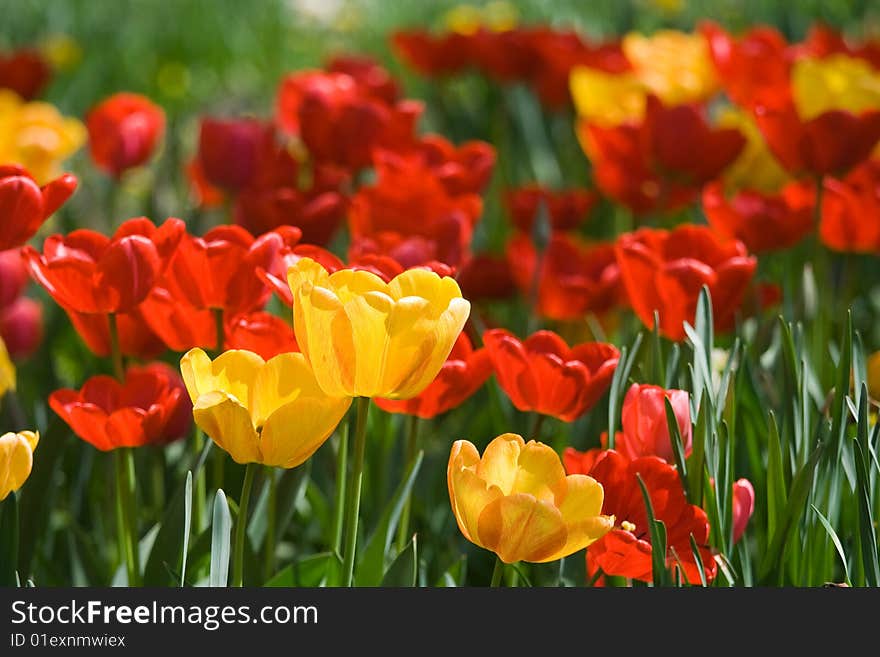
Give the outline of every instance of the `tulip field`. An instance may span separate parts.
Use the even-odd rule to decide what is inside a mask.
[[[376,0],[265,0],[246,10],[234,0],[123,0],[119,2],[0,0],[0,440],[0,585],[11,587],[112,586],[201,587],[805,587],[880,586],[880,9],[865,2],[712,1],[381,3]]]

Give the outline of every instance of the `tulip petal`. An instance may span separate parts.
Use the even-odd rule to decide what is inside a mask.
[[[485,449],[481,460],[476,470],[476,474],[490,486],[497,486],[506,495],[511,494],[517,477],[517,467],[521,451],[525,447],[525,443],[521,436],[509,433],[497,437],[490,442]]]
[[[236,399],[223,392],[215,390],[200,395],[194,403],[193,414],[196,423],[220,448],[229,453],[235,462],[243,464],[262,461],[259,446],[259,438],[253,426],[248,410]]]
[[[553,449],[542,443],[532,440],[522,446],[519,452],[515,470],[515,480],[508,494],[523,493],[531,495],[542,501],[551,502],[565,494],[566,475],[559,457]],[[602,510],[600,502],[596,515]]]
[[[33,444],[31,440],[32,432],[22,432],[20,433],[6,433],[0,437],[0,502],[4,499],[7,495],[19,489],[28,477],[32,469],[33,457]]]
[[[462,534],[469,540],[479,545],[478,520],[481,513],[487,504],[503,495],[499,487],[488,485],[486,481],[478,476],[476,469],[480,461],[480,457],[474,445],[467,440],[458,440],[453,445],[447,471],[447,481],[452,509]]]
[[[501,497],[489,503],[480,514],[478,520],[478,535],[480,544],[496,553],[504,563],[513,563],[519,561],[542,562],[561,551],[567,541],[567,532],[559,510],[546,502],[540,501],[531,495],[519,493]]]
[[[264,360],[252,352],[240,350],[229,350],[220,355],[213,362],[201,348],[190,349],[181,360],[181,372],[188,391],[194,403],[200,396],[213,391],[219,391],[239,401],[242,406],[250,408],[251,403],[251,391],[258,374],[264,364]]]
[[[279,408],[303,397],[316,397],[322,399],[326,397],[318,385],[313,372],[306,362],[304,356],[299,353],[283,353],[270,359],[260,368],[253,385],[251,410],[255,427],[263,426],[271,415]]]
[[[268,416],[261,434],[260,450],[263,464],[291,469],[303,463],[325,442],[343,418],[352,402],[352,398],[308,397],[303,396],[295,401],[281,406]]]
[[[570,475],[565,479],[567,486],[563,497],[557,504],[567,531],[567,541],[559,552],[545,559],[545,561],[552,561],[569,555],[588,546],[602,537],[613,528],[614,517],[601,515],[603,500],[603,487],[591,477],[583,475]]]

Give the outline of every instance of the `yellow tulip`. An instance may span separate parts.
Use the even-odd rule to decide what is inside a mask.
[[[571,94],[578,114],[592,123],[605,127],[609,127],[626,122],[640,122],[644,116],[646,103],[646,87],[635,75],[623,73],[612,74],[586,67],[577,67],[572,70],[569,81]]]
[[[82,59],[83,53],[82,49],[78,42],[70,36],[65,34],[56,34],[48,37],[41,43],[40,48],[43,56],[47,58],[53,69],[64,72],[71,71],[79,64]]]
[[[518,22],[518,12],[516,7],[507,2],[497,1],[490,2],[483,8],[468,4],[460,4],[447,11],[443,18],[443,22],[450,31],[467,36],[472,35],[482,29],[499,32],[513,30]]]
[[[17,433],[7,433],[0,436],[0,502],[11,493],[19,489],[24,483],[31,473],[33,461],[33,453],[37,446],[39,439],[39,432],[24,431]]]
[[[15,390],[16,386],[16,370],[11,360],[4,342],[0,337],[0,399],[8,390]]]
[[[843,110],[858,114],[867,110],[880,110],[880,73],[874,70],[867,61],[842,54],[837,54],[821,59],[800,59],[792,67],[792,89],[796,108],[800,117],[804,120],[809,120],[825,112],[832,110]]]
[[[727,108],[718,115],[718,126],[727,128],[729,127],[738,129],[746,139],[746,143],[739,156],[723,173],[723,178],[726,188],[730,191],[749,189],[767,193],[779,191],[791,178],[771,153],[757,125],[750,114],[739,109]]]
[[[586,547],[606,534],[614,526],[614,517],[601,515],[604,493],[602,485],[587,475],[566,475],[559,457],[551,447],[536,441],[525,443],[519,435],[505,433],[491,441],[481,457],[473,444],[465,440],[454,442],[451,452],[447,472],[448,488],[453,511],[461,531],[466,538],[477,545],[494,552],[506,563],[525,561],[541,563],[560,559]]]
[[[318,263],[308,258],[303,258],[288,270],[288,281],[294,297],[294,328],[298,344],[314,370],[319,385],[328,395],[407,399],[418,395],[435,378],[449,354],[469,315],[470,305],[462,296],[456,280],[421,269],[410,269],[387,283],[372,273],[345,269],[330,274]]]
[[[672,105],[706,100],[718,90],[719,84],[706,40],[700,33],[692,34],[671,30],[661,30],[648,37],[635,32],[627,34],[622,41],[623,52],[633,66],[636,75],[647,88],[667,105]]]
[[[0,89],[0,162],[18,164],[25,167],[42,186],[59,175],[61,162],[70,156],[85,143],[87,134],[84,126],[78,119],[62,116],[55,106],[45,102],[24,102],[13,92]]]
[[[197,425],[238,463],[258,463],[286,468],[292,468],[306,461],[327,439],[344,416],[351,403],[351,398],[328,397],[319,387],[302,353],[284,353],[265,361],[255,353],[242,350],[227,350],[212,362],[203,350],[196,348],[186,353],[181,360],[181,373],[194,405],[193,414]]]

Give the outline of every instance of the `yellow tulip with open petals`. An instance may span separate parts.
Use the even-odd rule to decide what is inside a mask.
[[[310,368],[301,353],[282,353],[267,361],[251,351],[228,350],[212,361],[202,349],[195,348],[186,353],[181,361],[182,376],[194,405],[193,414],[197,425],[238,463],[257,463],[285,468],[298,466],[309,458],[332,433],[351,405],[351,397],[329,397],[320,389]]]
[[[449,354],[469,315],[470,305],[462,296],[456,280],[422,269],[409,269],[387,283],[371,272],[343,269],[330,274],[318,263],[308,258],[303,258],[288,270],[288,281],[294,297],[294,328],[298,344],[313,368],[318,384],[328,395],[406,399],[416,396],[433,381]]]
[[[792,69],[792,92],[799,116],[806,121],[831,110],[843,110],[858,114],[868,110],[880,110],[880,75],[867,61],[842,54],[835,54],[821,59],[804,58],[795,62]]]
[[[647,87],[632,73],[608,73],[588,67],[574,67],[570,75],[569,82],[571,95],[578,115],[599,126],[611,127],[628,122],[640,123],[645,115]]]
[[[30,475],[33,463],[33,453],[39,441],[39,432],[23,431],[16,433],[7,433],[0,436],[0,501],[21,487]]]
[[[467,539],[479,546],[492,551],[505,563],[524,561],[541,563],[558,560],[586,547],[600,538],[613,527],[615,517],[601,515],[604,493],[602,485],[587,475],[566,475],[559,457],[551,447],[536,441],[525,442],[518,434],[504,434],[491,441],[481,457],[473,444],[463,439],[453,444],[448,465],[447,480],[452,508],[460,529]]]
[[[0,398],[8,391],[16,389],[16,373],[15,368],[11,360],[4,342],[0,337]]]

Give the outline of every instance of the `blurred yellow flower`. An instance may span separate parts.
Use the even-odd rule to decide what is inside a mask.
[[[482,7],[466,4],[457,5],[444,14],[443,22],[450,31],[465,35],[472,35],[482,28],[498,32],[513,30],[518,22],[518,12],[515,6],[507,2],[499,1],[493,1]]]
[[[835,54],[822,59],[801,59],[794,63],[792,71],[792,86],[794,101],[800,117],[804,120],[809,120],[825,112],[832,110],[843,110],[858,114],[864,111],[880,109],[880,72],[875,71],[867,61],[842,54]]]
[[[33,461],[33,453],[37,446],[39,439],[39,432],[24,431],[16,433],[7,433],[0,436],[0,502],[11,493],[19,489],[24,483],[31,473]]]
[[[649,37],[635,32],[627,34],[622,41],[623,52],[633,66],[636,75],[648,89],[666,104],[672,105],[706,100],[716,92],[719,86],[705,37],[698,33],[692,34],[671,30],[660,30]]]
[[[744,189],[748,189],[768,193],[779,191],[791,178],[771,153],[751,114],[737,108],[729,107],[719,113],[717,122],[720,127],[738,129],[746,139],[746,143],[739,156],[723,173],[723,180],[728,191],[733,192]]]
[[[40,185],[45,184],[59,175],[61,162],[71,155],[85,143],[87,136],[86,129],[78,119],[62,116],[55,106],[45,102],[24,102],[13,92],[0,89],[0,162],[18,164],[25,167],[34,177]]]
[[[8,390],[15,390],[16,386],[16,373],[15,368],[11,360],[4,342],[0,337],[0,399]]]
[[[186,353],[181,360],[181,374],[194,405],[193,416],[198,426],[238,463],[258,463],[285,468],[292,468],[306,461],[327,439],[344,416],[351,403],[351,398],[328,397],[318,386],[312,372],[301,353],[284,353],[265,361],[255,353],[242,350],[227,350],[212,362],[203,350],[196,348]]]
[[[551,447],[536,441],[525,443],[519,435],[505,433],[491,441],[481,457],[473,444],[463,439],[453,444],[448,465],[447,479],[451,505],[460,530],[467,539],[479,546],[494,552],[506,563],[525,561],[542,563],[560,559],[586,547],[600,538],[613,527],[614,517],[601,515],[604,493],[602,485],[587,475],[566,475],[559,457]]]
[[[640,122],[644,116],[646,101],[646,88],[638,78],[631,74],[613,74],[586,67],[575,67],[571,73],[569,82],[571,94],[578,114],[592,123],[605,127],[609,127],[626,122]]]
[[[422,269],[412,269],[404,272],[387,283],[372,273],[345,269],[330,274],[318,263],[308,258],[303,258],[288,270],[288,281],[294,297],[294,328],[298,344],[313,368],[319,385],[328,394],[335,396],[353,396],[407,399],[418,395],[436,376],[451,350],[469,315],[470,305],[462,296],[456,280]]]
[[[57,34],[47,37],[41,44],[40,49],[43,54],[51,65],[53,69],[64,72],[69,71],[76,67],[82,59],[82,49],[77,41],[68,35],[64,34]]]

